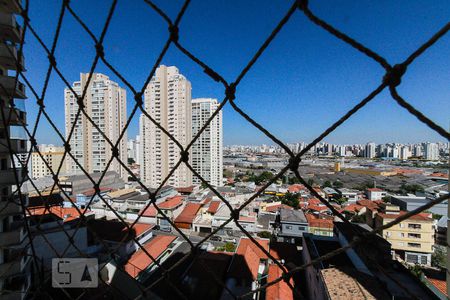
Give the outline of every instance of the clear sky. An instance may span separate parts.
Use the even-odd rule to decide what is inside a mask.
[[[380,84],[384,70],[373,61],[313,24],[298,10],[237,88],[236,102],[239,106],[285,142],[310,141]],[[229,81],[233,81],[290,7],[293,1],[232,0],[213,1],[193,0],[180,24],[180,42]],[[450,1],[318,1],[310,0],[310,6],[315,14],[380,54],[392,64],[402,61],[450,20]],[[141,88],[168,35],[166,23],[144,2],[120,0],[104,42],[107,60],[119,70],[133,86]],[[387,92],[384,92],[324,140],[332,143],[399,142],[440,141],[444,140],[397,105]],[[450,118],[450,34],[448,34],[409,67],[398,90],[403,97],[443,127],[448,129]],[[93,42],[71,15],[67,14],[64,19],[56,54],[58,65],[69,82],[79,80],[79,72],[88,72],[95,54]],[[175,66],[192,82],[192,97],[216,97],[221,101],[224,95],[223,87],[206,76],[201,69],[172,45],[162,63]],[[224,111],[224,144],[260,144],[270,142],[265,136],[249,124],[227,105]],[[30,1],[30,22],[49,47],[54,35],[61,1]],[[47,56],[28,31],[25,48],[26,75],[37,90],[41,91],[48,64]],[[71,1],[74,9],[95,33],[99,36],[111,1]],[[53,71],[46,95],[45,102],[47,110],[59,128],[64,133],[64,84]],[[38,143],[62,144],[45,120],[41,120],[37,134]],[[182,0],[156,1],[173,19],[182,4]],[[37,107],[30,91],[27,106],[29,126],[33,125],[37,114]],[[126,87],[102,62],[95,71],[108,75],[121,86]],[[138,132],[138,119],[136,115],[128,131],[128,137],[132,139]],[[133,96],[128,92],[128,112],[133,106]]]

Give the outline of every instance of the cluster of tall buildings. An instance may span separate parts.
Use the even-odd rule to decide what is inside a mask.
[[[328,156],[351,157],[382,158],[400,159],[405,160],[413,157],[431,161],[435,161],[439,160],[448,153],[450,148],[448,143],[439,142],[437,143],[427,142],[411,144],[390,143],[382,144],[378,144],[371,142],[365,144],[342,145],[320,142],[312,147],[307,153],[311,155],[323,155]],[[224,149],[231,152],[242,152],[265,153],[280,154],[285,153],[283,149],[277,145],[259,145],[255,146],[241,145],[234,145],[232,146],[226,146]],[[301,142],[286,145],[296,154],[304,149],[309,143]]]
[[[216,99],[207,98],[191,99],[191,83],[179,71],[176,67],[160,66],[151,80],[145,92],[144,99],[146,113],[140,116],[140,179],[152,187],[158,187],[169,174],[173,168],[177,166],[181,156],[181,150],[179,146],[186,148],[206,122],[212,115],[219,105]],[[221,186],[223,181],[222,164],[222,113],[220,110],[190,149],[189,162],[195,171],[214,186]],[[169,178],[167,184],[175,186],[189,186],[200,181],[192,173],[185,164],[180,164]],[[169,135],[165,134],[155,123],[156,122],[165,129]]]
[[[179,71],[176,67],[160,65],[146,89],[144,96],[144,111],[139,120],[139,134],[135,140],[128,141],[125,126],[127,121],[126,98],[126,91],[106,75],[94,73],[88,82],[89,74],[81,74],[80,80],[73,83],[72,88],[65,88],[65,118],[66,136],[70,144],[72,157],[67,157],[65,169],[68,174],[82,174],[81,166],[89,173],[101,172],[106,169],[117,172],[122,178],[127,179],[128,175],[120,161],[127,165],[129,160],[140,165],[140,179],[150,187],[157,187],[162,184],[173,168],[178,166],[165,184],[178,187],[189,186],[199,181],[184,163],[178,164],[181,157],[181,147],[186,148],[193,138],[212,115],[219,105],[216,99],[207,98],[191,99],[191,83]],[[223,181],[222,168],[222,114],[220,110],[189,150],[189,165],[213,186],[221,186]],[[78,113],[81,103],[86,113]]]

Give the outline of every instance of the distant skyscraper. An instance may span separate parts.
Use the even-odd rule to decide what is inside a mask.
[[[367,143],[365,147],[364,157],[369,158],[374,158],[376,155],[376,144],[372,142],[368,143]]]
[[[139,164],[140,160],[140,137],[141,136],[137,135],[135,140],[131,139],[128,142],[128,158],[132,159],[137,164]]]
[[[61,163],[64,153],[64,147],[57,147],[53,145],[41,145],[39,148],[40,155],[38,152],[32,152],[32,158],[31,156],[32,166],[32,177],[36,179],[36,178],[40,178],[53,175],[52,172],[56,174]],[[63,163],[60,170],[59,169],[59,174],[66,174],[66,164]],[[46,163],[42,160],[45,159]],[[47,164],[49,167],[48,169]]]
[[[439,160],[439,151],[438,144],[434,143],[426,143],[424,146],[424,158],[427,160]]]
[[[222,159],[223,155],[222,118],[222,111],[220,111],[214,118],[206,129],[202,133],[194,144],[191,151],[193,168],[206,180],[213,186],[222,186],[223,180],[223,164]],[[204,98],[192,99],[192,136],[195,136],[219,106],[219,104],[216,99]],[[195,176],[193,178],[193,183],[199,184],[200,180]]]
[[[191,112],[191,84],[184,76],[180,74],[178,69],[173,66],[168,67],[161,65],[157,70],[146,89],[145,94],[145,109],[148,114],[165,129],[184,147],[191,141],[192,137]],[[151,187],[158,187],[163,181],[172,169],[178,162],[180,158],[180,149],[175,143],[150,120],[143,113],[140,118],[141,154],[141,168],[140,172],[141,180]],[[188,168],[182,163],[172,175],[166,184],[178,187],[189,186],[192,184],[192,174]]]
[[[83,100],[86,113],[93,121],[104,133],[113,144],[116,143],[125,126],[127,118],[126,107],[126,91],[116,83],[110,80],[108,76],[98,73],[94,73],[87,89],[87,93]],[[87,172],[91,173],[104,171],[108,162],[112,155],[112,151],[111,147],[103,136],[89,121],[85,115],[81,114],[76,122],[73,134],[70,140],[71,152],[77,160]],[[78,109],[77,99],[70,89],[66,87],[65,92],[65,120],[66,138],[68,137],[75,119]],[[73,83],[72,88],[78,96],[82,96],[83,91],[86,85],[89,75],[88,73],[81,73],[79,81]],[[127,134],[125,133],[118,146],[119,157],[126,165],[127,161]],[[126,179],[128,175],[124,169],[115,158],[107,170],[112,171],[116,171],[122,178]],[[68,157],[66,170],[70,174],[79,174],[83,172],[72,159]]]

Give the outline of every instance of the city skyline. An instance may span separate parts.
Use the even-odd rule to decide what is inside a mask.
[[[236,102],[245,112],[251,112],[255,119],[286,143],[302,140],[312,140],[372,90],[380,82],[383,72],[375,69],[372,63],[332,37],[309,25],[304,28],[303,20],[295,20],[295,24],[290,24],[284,28],[238,89]],[[387,7],[377,3],[371,3],[365,7],[361,4],[336,6],[336,14],[325,6],[318,5],[313,8],[340,29],[378,51],[392,62],[401,61],[409,53],[414,50],[444,23],[448,2],[433,2],[424,12],[419,2],[408,5],[394,4]],[[195,7],[181,25],[187,46],[227,79],[232,80],[262,42],[262,37],[272,30],[279,18],[290,4],[276,5],[269,3],[254,8],[254,14],[246,15],[230,8],[232,4],[227,3],[218,12],[206,17],[198,18],[199,7]],[[383,93],[326,138],[332,143],[365,143],[368,137],[378,143],[391,141],[412,142],[419,140],[444,141],[440,137],[397,105],[387,94]],[[450,110],[445,103],[450,96],[446,84],[448,80],[448,62],[442,59],[448,46],[448,39],[443,39],[426,55],[412,65],[400,88],[403,97],[443,127],[448,129],[448,117]],[[112,49],[108,53],[114,63],[133,86],[142,86],[151,67],[143,63],[149,55],[153,57],[160,51],[159,45],[151,45],[139,38],[151,34],[153,40],[161,40],[167,31],[156,15],[149,11],[150,25],[142,21],[147,11],[137,10],[138,15],[132,18],[127,9],[119,9],[120,13],[114,17],[110,30],[120,40],[126,37],[129,44],[144,43],[142,49],[124,49],[113,40],[105,39],[105,49]],[[77,80],[78,72],[87,72],[95,51],[92,42],[69,17],[64,23],[60,43],[68,52],[66,57],[61,57],[56,50],[59,65],[70,82]],[[205,95],[222,100],[224,95],[222,86],[216,84],[197,67],[172,48],[162,63],[177,66],[190,80],[195,87],[192,92],[193,99]],[[270,141],[226,105],[224,109],[224,145],[248,142],[258,144]],[[50,80],[46,95],[48,111],[55,116],[54,121],[63,132],[64,118],[60,112],[64,84],[54,73]],[[39,33],[43,33],[45,42],[51,40],[53,33],[44,31],[44,27],[53,27],[54,20],[48,16],[58,11],[60,7],[50,5],[47,14],[30,14]],[[212,49],[224,49],[226,56],[215,56],[197,43],[191,43],[199,37],[195,32],[204,32],[198,28],[210,22],[211,18],[218,22],[218,28],[204,37]],[[46,56],[37,53],[28,64],[30,70],[28,75],[32,86],[39,82],[48,62]],[[99,30],[103,24],[100,16],[106,15],[103,4],[93,3],[85,16],[89,25]],[[46,121],[41,121],[36,138],[44,143],[63,144],[51,131]],[[232,37],[226,32],[235,32],[238,27],[243,27],[236,39],[241,45],[239,54],[223,42]],[[110,76],[112,80],[125,85],[100,62],[95,71]],[[37,105],[31,100],[27,105],[30,123],[36,118]],[[134,115],[128,134],[133,137],[138,134],[138,116]],[[25,53],[36,46],[36,40],[30,39],[25,46]],[[408,34],[410,25],[421,22],[413,36]],[[231,25],[226,23],[228,7],[235,18]],[[176,12],[176,5],[167,4],[167,12]],[[403,48],[395,48],[390,44],[394,38]],[[237,3],[238,7],[245,11],[249,3]],[[360,12],[343,18],[350,9]],[[64,38],[69,31],[71,35],[70,46]],[[301,57],[291,58],[297,50],[303,53]],[[134,101],[130,101],[126,110],[130,113]],[[255,35],[254,28],[265,29]],[[370,35],[360,36],[365,32],[377,32]],[[258,17],[263,14],[269,17],[264,20]],[[131,27],[134,33],[131,37],[128,32]],[[434,18],[424,18],[431,13]],[[224,23],[230,26],[225,31]],[[195,3],[200,7],[207,4]]]

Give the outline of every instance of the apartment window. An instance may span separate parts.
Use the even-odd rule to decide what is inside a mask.
[[[407,254],[406,257],[406,261],[410,263],[417,264],[418,262],[418,255],[411,254]]]
[[[422,256],[420,257],[421,263],[422,264],[427,264],[428,262],[427,256]]]
[[[285,227],[287,228],[285,229],[287,229],[291,230],[292,228],[293,227],[289,225]]]
[[[412,233],[408,233],[408,238],[415,238],[419,239],[421,238],[421,234]]]
[[[419,248],[421,247],[421,244],[419,243],[408,243],[408,245],[407,243],[408,247]]]
[[[303,226],[299,226],[298,229],[302,231],[305,231],[305,227]]]
[[[421,229],[421,224],[408,224],[408,228],[413,229]]]

